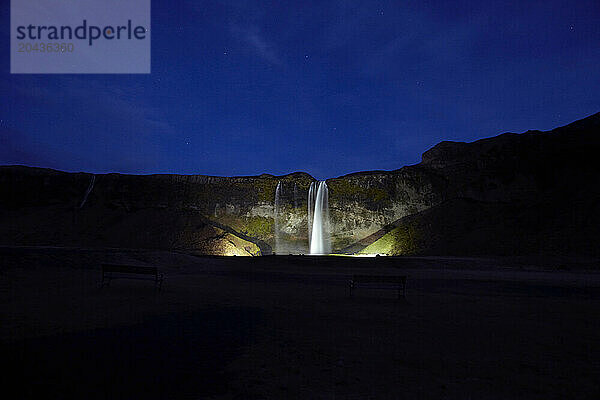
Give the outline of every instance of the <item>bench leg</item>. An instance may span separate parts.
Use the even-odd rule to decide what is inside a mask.
[[[105,286],[108,287],[112,278],[111,277],[104,274],[103,275],[102,277],[101,288]]]
[[[157,275],[155,281],[155,288],[159,289],[157,290],[161,292],[163,280],[163,276]]]
[[[398,297],[400,300],[403,296],[405,299],[406,295],[406,283],[403,283],[398,289]]]

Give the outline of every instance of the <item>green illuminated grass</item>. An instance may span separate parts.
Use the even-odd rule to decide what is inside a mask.
[[[248,235],[252,237],[259,238],[266,238],[273,234],[274,226],[274,220],[271,218],[256,216],[247,218],[247,225],[246,230]]]
[[[401,226],[395,228],[376,241],[359,252],[358,254],[376,254],[403,255],[414,254],[418,248],[417,243],[418,235],[414,228],[409,226]]]

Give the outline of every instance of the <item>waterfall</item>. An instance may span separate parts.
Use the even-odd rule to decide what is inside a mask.
[[[327,185],[325,181],[318,182],[320,183],[313,182],[310,187],[308,200],[309,204],[309,238],[310,254],[329,254],[331,251],[329,231],[328,189]],[[312,210],[312,222],[310,214]]]
[[[80,209],[83,207],[87,200],[89,195],[91,192],[94,186],[95,180],[95,176],[96,175],[92,174],[90,182],[86,191],[83,198],[82,202],[81,202],[79,207]]]
[[[307,219],[308,223],[308,231],[309,251],[310,249],[311,242],[312,236],[312,230],[314,215],[314,207],[316,196],[316,191],[317,193],[316,186],[317,182],[311,182],[309,189],[307,205],[308,213]]]
[[[298,184],[294,183],[293,196],[294,196],[293,201],[294,199],[294,207],[295,209],[298,208],[298,196],[297,185]]]
[[[275,197],[274,222],[274,228],[275,250],[276,255],[282,251],[281,245],[280,232],[280,214],[282,185],[280,181],[279,181],[276,188]]]

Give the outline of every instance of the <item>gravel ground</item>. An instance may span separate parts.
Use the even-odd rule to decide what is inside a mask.
[[[9,371],[2,375],[2,387],[9,393],[17,389],[18,398],[62,398],[327,399],[600,399],[600,273],[590,271],[595,263],[567,260],[447,258],[376,259],[292,257],[241,258],[197,257],[181,253],[135,250],[36,248],[0,248],[0,349]],[[150,281],[119,280],[100,290],[100,265],[103,261],[158,266],[167,275],[162,292],[157,292]],[[408,293],[405,300],[397,300],[393,291],[361,289],[349,298],[346,283],[353,273],[408,275]]]

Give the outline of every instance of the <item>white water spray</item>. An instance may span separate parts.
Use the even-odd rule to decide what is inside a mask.
[[[280,231],[280,214],[282,185],[279,181],[276,188],[275,197],[274,223],[275,248],[275,254],[280,253],[282,250],[281,246]]]
[[[317,182],[311,182],[308,193],[307,209],[308,211],[307,219],[308,223],[308,232],[309,252],[310,250],[310,246],[312,239],[312,230],[314,215],[314,208],[316,196],[317,189],[316,188]]]
[[[331,251],[329,227],[328,192],[328,188],[325,180],[318,183],[313,182],[309,189],[308,199],[309,221],[308,225],[309,231],[309,238],[310,254],[329,254]]]

